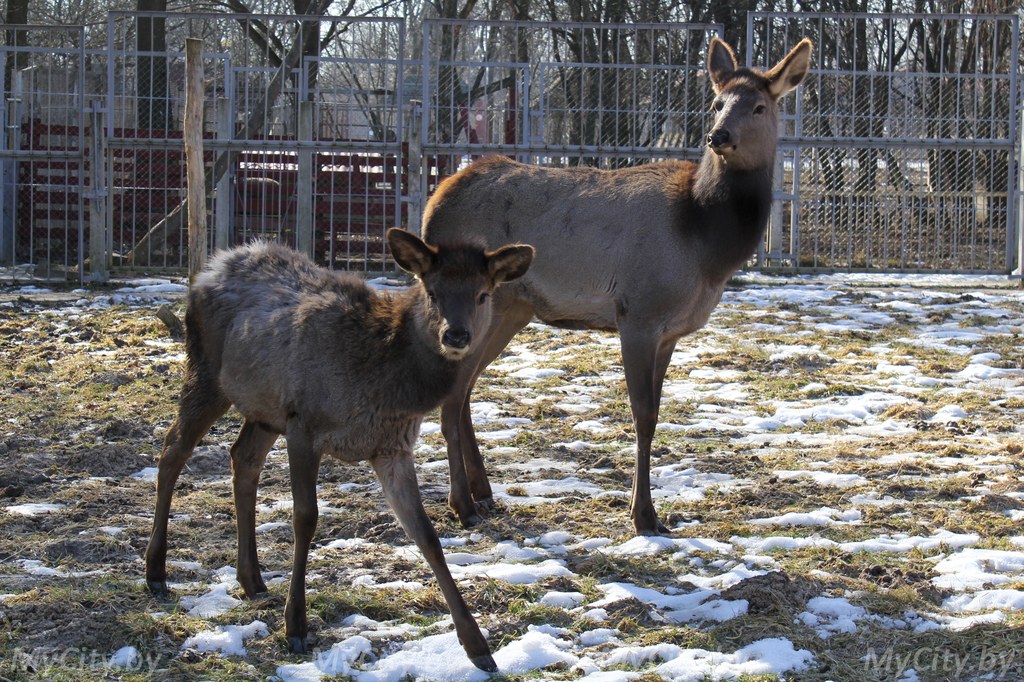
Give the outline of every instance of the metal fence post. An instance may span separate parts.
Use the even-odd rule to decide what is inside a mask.
[[[0,265],[8,263],[14,264],[13,241],[14,225],[13,216],[14,184],[16,177],[14,170],[14,160],[0,155]],[[7,99],[2,95],[7,86],[2,79],[5,72],[6,53],[0,53],[0,86],[0,120],[0,126],[6,127],[8,123],[8,116]],[[0,130],[0,152],[6,151],[8,147],[6,130]]]
[[[89,199],[89,241],[90,279],[94,281],[106,281],[109,277],[109,266],[111,259],[111,240],[108,235],[107,204],[107,186],[106,163],[107,155],[104,111],[100,100],[92,100],[89,110],[90,141],[88,158],[90,169],[89,180],[90,184],[89,191],[85,196]]]
[[[1017,208],[1014,227],[1016,240],[1015,256],[1016,260],[1015,267],[1012,271],[1012,276],[1021,280],[1021,284],[1024,285],[1024,157],[1024,119],[1024,109],[1022,107],[1020,125],[1018,129],[1017,170],[1018,180],[1016,204]]]
[[[228,155],[229,161],[229,169],[217,180],[215,190],[214,239],[216,249],[228,249],[231,241],[231,224],[232,206],[231,179],[233,166],[230,162],[232,151],[225,149],[219,153]],[[231,104],[229,98],[221,97],[215,101],[216,139],[223,142],[230,142],[233,134]]]
[[[312,257],[314,253],[314,234],[313,215],[314,193],[313,171],[314,159],[311,144],[313,137],[313,102],[308,100],[298,102],[298,136],[299,145],[298,155],[296,237],[298,251]]]

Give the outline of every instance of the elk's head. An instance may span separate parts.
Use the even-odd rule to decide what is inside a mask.
[[[497,286],[520,277],[526,273],[534,257],[534,247],[521,244],[508,245],[493,251],[487,251],[480,242],[464,242],[456,244],[431,246],[412,234],[398,228],[390,228],[387,237],[392,254],[400,267],[416,276],[425,293],[427,310],[425,320],[440,353],[449,359],[458,360],[469,353],[477,336],[482,334],[491,322],[491,296]]]
[[[707,67],[715,97],[712,106],[715,115],[714,124],[706,139],[708,147],[730,167],[740,170],[750,170],[768,167],[773,164],[778,134],[778,100],[802,82],[809,70],[812,42],[806,38],[799,43],[776,65],[766,71],[753,70],[738,66],[735,54],[727,44],[716,37],[712,39],[708,52]]]

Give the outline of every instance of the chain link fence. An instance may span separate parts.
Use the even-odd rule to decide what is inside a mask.
[[[715,24],[603,24],[429,19],[410,30],[402,19],[239,14],[110,12],[103,27],[4,27],[2,119],[7,127],[0,143],[0,271],[16,278],[105,278],[113,272],[182,271],[186,266],[185,178],[181,123],[184,100],[184,38],[204,40],[207,214],[210,250],[262,237],[292,244],[332,267],[368,271],[391,270],[382,236],[392,224],[417,229],[423,204],[440,179],[481,154],[505,154],[533,163],[614,168],[665,158],[697,158],[702,152],[712,96],[703,67],[708,42],[723,29]],[[895,270],[1007,273],[1017,267],[1021,211],[1019,53],[1017,17],[995,15],[828,14],[750,12],[744,55],[749,65],[773,64],[804,35],[816,42],[812,71],[803,87],[783,101],[782,136],[769,234],[756,266],[792,270]]]
[[[812,71],[797,95],[786,103],[788,118],[782,149],[785,166],[767,252],[772,264],[803,269],[855,269],[1003,273],[1016,267],[1019,165],[1018,17],[1001,15],[751,13],[748,27],[749,63],[771,63],[803,35],[816,43]]]

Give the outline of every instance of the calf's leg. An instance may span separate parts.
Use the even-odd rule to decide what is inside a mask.
[[[293,522],[294,548],[292,574],[285,612],[286,636],[290,650],[295,653],[306,653],[309,645],[305,595],[305,581],[309,550],[318,520],[316,485],[321,455],[314,451],[309,435],[301,425],[290,422],[286,434],[293,503]]]
[[[370,461],[381,483],[386,498],[401,525],[423,554],[426,561],[433,571],[450,610],[459,640],[472,663],[480,669],[490,672],[497,672],[497,667],[491,655],[489,647],[469,609],[461,595],[445,561],[440,541],[422,505],[411,452],[397,452],[374,457]]]
[[[230,408],[230,403],[214,389],[209,389],[212,384],[204,383],[199,373],[194,370],[187,369],[177,418],[166,434],[158,466],[156,505],[151,536],[145,555],[147,587],[155,595],[162,598],[168,595],[166,580],[167,528],[172,496],[178,476],[198,443],[205,435],[214,422]]]
[[[267,455],[278,435],[247,419],[231,449],[232,471],[238,542],[237,578],[247,597],[252,598],[261,593],[266,592],[267,588],[262,578],[258,561],[255,533],[255,508],[258,483]]]

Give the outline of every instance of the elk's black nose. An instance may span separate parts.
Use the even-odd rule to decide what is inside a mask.
[[[444,345],[452,348],[461,349],[466,348],[469,344],[471,337],[470,331],[463,329],[447,329],[442,336],[442,341]]]
[[[713,148],[718,148],[729,144],[730,136],[728,130],[722,129],[717,129],[707,134],[707,145]]]

